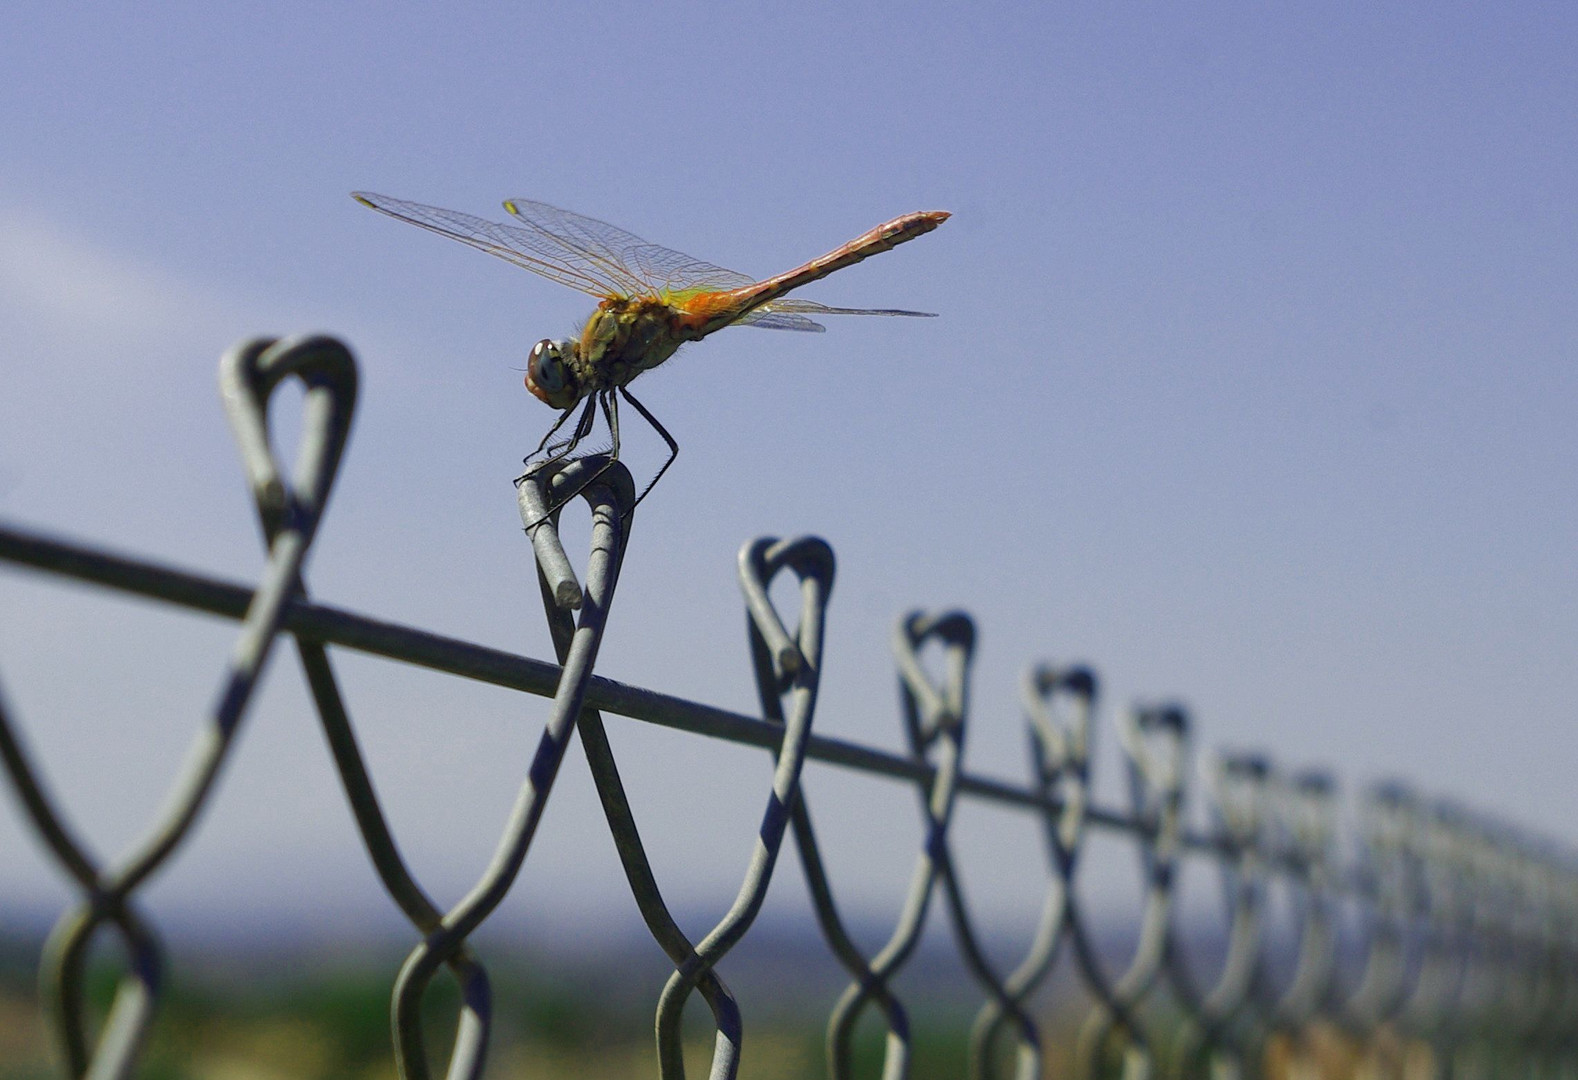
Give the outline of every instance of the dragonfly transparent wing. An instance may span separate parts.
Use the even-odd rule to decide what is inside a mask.
[[[459,241],[580,291],[601,297],[632,294],[643,290],[644,286],[632,273],[606,261],[584,258],[568,246],[546,243],[540,230],[495,223],[467,214],[367,192],[354,192],[353,197],[363,204],[388,215]]]
[[[366,192],[354,192],[353,197],[373,209],[469,245],[593,296],[610,297],[734,291],[756,284],[755,279],[644,240],[609,223],[528,199],[508,199],[503,206],[521,224],[513,225],[492,222],[464,213]],[[923,316],[929,313],[892,309],[839,308],[793,298],[780,298],[755,309],[738,320],[741,324],[773,329],[820,331],[826,329],[806,315],[835,314]]]
[[[825,332],[826,327],[802,315],[783,312],[774,309],[770,304],[750,312],[736,321],[735,325],[746,325],[761,328],[813,332]]]
[[[748,325],[761,328],[819,332],[825,331],[826,327],[805,316],[809,314],[826,315],[857,315],[935,317],[933,313],[896,309],[868,309],[835,307],[797,298],[781,298],[755,309],[737,321],[737,325]]]
[[[534,252],[543,258],[594,268],[605,276],[624,280],[623,295],[675,293],[702,291],[729,291],[756,283],[754,279],[642,239],[614,225],[529,199],[508,199],[503,206],[535,236]]]
[[[875,309],[836,307],[798,298],[789,297],[777,299],[762,307],[763,311],[826,315],[850,315],[916,317],[937,317],[935,313],[924,312],[901,309]]]

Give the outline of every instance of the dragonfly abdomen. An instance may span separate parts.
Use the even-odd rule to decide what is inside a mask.
[[[909,213],[877,226],[833,251],[786,272],[731,291],[699,294],[685,304],[686,320],[704,334],[728,325],[754,310],[784,296],[795,289],[932,231],[951,216],[948,212],[933,211]]]

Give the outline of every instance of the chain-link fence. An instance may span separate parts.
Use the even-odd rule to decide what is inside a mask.
[[[898,1080],[911,1070],[911,1024],[894,979],[914,954],[931,903],[942,904],[983,1002],[968,1039],[972,1077],[1045,1076],[1047,1051],[1031,999],[1058,963],[1071,966],[1092,1002],[1074,1054],[1080,1076],[1321,1076],[1311,1033],[1332,1030],[1359,1048],[1383,1032],[1416,1047],[1410,1076],[1578,1076],[1578,865],[1567,852],[1390,785],[1362,799],[1351,859],[1339,857],[1336,790],[1324,774],[1283,775],[1255,756],[1224,756],[1209,773],[1215,828],[1200,834],[1185,827],[1189,721],[1179,706],[1138,708],[1117,722],[1128,773],[1128,809],[1105,809],[1092,801],[1089,752],[1098,681],[1089,669],[1033,665],[1021,688],[1032,746],[1028,787],[972,775],[962,768],[975,628],[965,613],[913,614],[900,621],[894,641],[908,756],[811,734],[835,557],[819,538],[750,541],[738,557],[761,715],[745,716],[598,677],[593,670],[632,524],[633,485],[622,466],[591,458],[518,485],[558,664],[530,659],[312,603],[301,573],[346,444],[358,383],[352,355],[332,338],[247,342],[224,357],[220,381],[267,543],[267,565],[254,589],[0,526],[0,559],[242,623],[216,698],[161,813],[138,844],[109,864],[92,859],[47,791],[0,699],[0,756],[26,819],[81,896],[50,933],[40,962],[41,995],[63,1075],[101,1078],[134,1076],[163,982],[164,950],[138,903],[139,888],[178,852],[213,790],[274,644],[293,641],[356,823],[383,885],[420,937],[393,981],[393,1053],[402,1077],[433,1075],[420,1010],[434,975],[448,967],[462,990],[448,1077],[482,1076],[493,1017],[487,968],[467,941],[497,907],[521,869],[572,737],[578,734],[631,891],[649,930],[675,967],[656,1005],[659,1074],[683,1077],[680,1019],[688,998],[699,993],[717,1028],[710,1076],[735,1077],[744,1033],[741,1009],[718,969],[760,910],[786,835],[792,834],[822,936],[851,981],[833,1008],[825,1045],[830,1076],[851,1076],[855,1025],[869,1013],[887,1028],[883,1077]],[[374,791],[330,661],[332,645],[551,698],[553,708],[489,867],[458,904],[442,910],[407,869]],[[603,724],[603,711],[769,750],[776,762],[755,849],[732,908],[701,940],[691,941],[671,915],[648,862]],[[808,759],[903,779],[920,792],[924,831],[903,910],[888,942],[871,956],[857,946],[840,915],[799,778]],[[961,888],[948,828],[959,798],[987,799],[1041,819],[1048,888],[1037,931],[1017,967],[1005,973],[989,960]],[[1090,829],[1117,830],[1132,839],[1142,859],[1142,916],[1132,956],[1113,974],[1074,886]],[[1226,880],[1225,959],[1204,977],[1183,949],[1175,881],[1183,858],[1215,860]],[[297,475],[288,479],[271,451],[266,422],[272,392],[291,375],[307,387]],[[85,998],[88,945],[102,931],[120,938],[129,957],[108,1013],[94,1035]],[[578,576],[556,531],[566,500],[590,506],[591,550]],[[791,631],[769,597],[770,581],[785,571],[799,581],[800,609]],[[1266,910],[1273,883],[1295,897],[1294,918],[1277,942]],[[1338,962],[1338,925],[1344,910],[1363,927],[1349,973]],[[924,650],[941,656],[939,678],[920,662]],[[1279,947],[1296,957],[1279,972],[1270,959]]]

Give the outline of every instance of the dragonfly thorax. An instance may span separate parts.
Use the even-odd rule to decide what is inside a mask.
[[[639,374],[668,360],[683,342],[700,337],[682,326],[673,307],[654,297],[606,299],[589,318],[578,340],[541,340],[532,350],[526,381],[527,388],[541,400],[559,409],[569,408],[591,393],[625,386]]]
[[[655,297],[609,298],[590,316],[578,340],[542,340],[533,347],[525,383],[534,396],[556,408],[567,409],[591,393],[624,386],[642,372],[665,362],[683,342],[701,336],[686,329],[677,318],[674,308]]]
[[[673,307],[653,297],[606,299],[587,321],[580,338],[577,357],[585,391],[624,386],[642,372],[659,365],[672,356],[682,342],[692,339],[678,325]]]

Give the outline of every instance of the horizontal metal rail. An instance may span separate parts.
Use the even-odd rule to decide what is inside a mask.
[[[325,605],[295,599],[286,606],[284,628],[299,637],[543,697],[553,697],[562,671],[558,665]],[[0,560],[237,621],[245,617],[254,592],[242,585],[0,523]],[[665,727],[778,752],[784,729],[760,719],[595,675],[588,681],[587,702],[600,710]],[[864,772],[912,782],[930,783],[936,770],[890,752],[834,737],[811,735],[806,757]],[[1013,783],[963,772],[958,781],[959,792],[1006,805],[1055,813],[1062,811],[1062,802]],[[1155,828],[1118,811],[1091,806],[1085,811],[1092,824],[1141,835]],[[1186,848],[1231,854],[1234,843],[1219,836],[1184,833],[1181,842]]]

